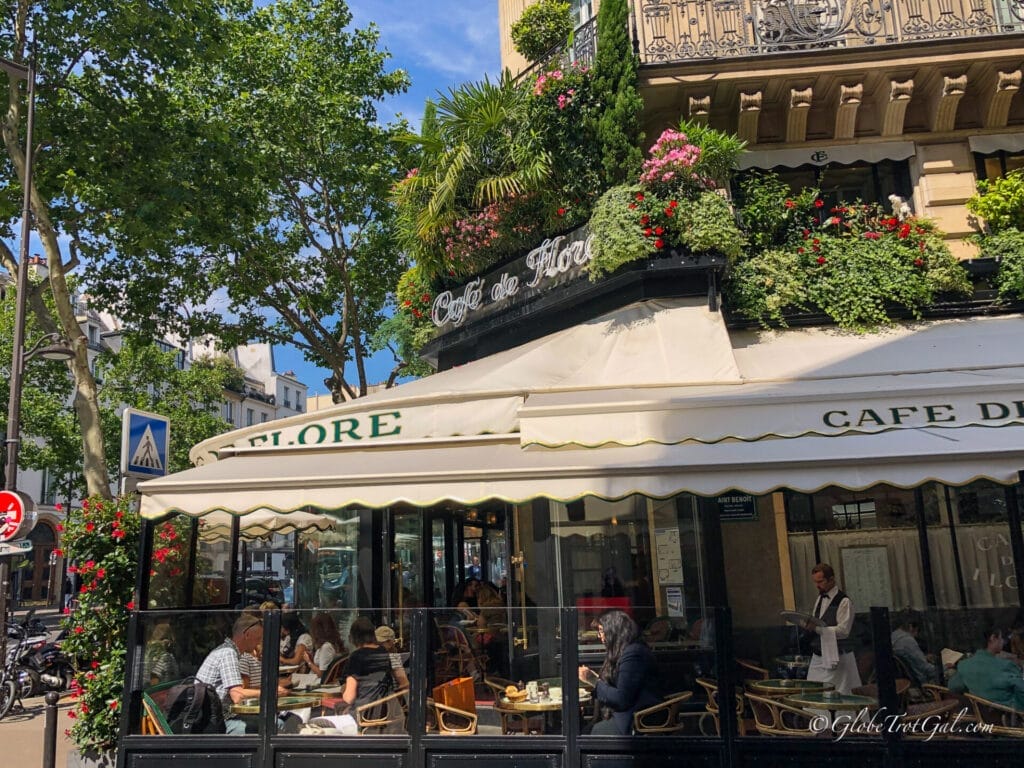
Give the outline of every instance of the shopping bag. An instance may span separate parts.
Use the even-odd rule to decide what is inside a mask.
[[[433,699],[438,703],[464,711],[472,714],[476,713],[475,703],[474,682],[472,677],[459,677],[437,686],[433,690]]]

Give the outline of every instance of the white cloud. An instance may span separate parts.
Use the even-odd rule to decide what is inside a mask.
[[[500,70],[498,36],[497,8],[495,3],[466,2],[462,0],[350,0],[356,26],[362,27],[372,21],[380,28],[383,46],[391,52],[395,64],[409,70],[414,79],[432,80],[440,76],[447,80],[454,78],[460,81],[481,79],[485,73],[495,74]]]

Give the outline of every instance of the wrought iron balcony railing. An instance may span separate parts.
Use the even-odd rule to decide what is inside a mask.
[[[532,75],[575,63],[587,66],[592,66],[596,53],[596,16],[575,29],[567,45],[560,45],[553,48],[537,61],[518,75],[517,80],[524,80]]]
[[[795,51],[860,48],[955,38],[982,37],[1024,32],[1024,0],[634,0],[641,63],[652,64],[742,56],[783,54]]]

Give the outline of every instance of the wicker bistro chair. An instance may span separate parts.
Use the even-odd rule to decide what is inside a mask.
[[[355,717],[359,734],[363,735],[371,733],[389,734],[406,733],[407,703],[407,690],[402,690],[355,708]]]
[[[713,734],[706,734],[702,719],[701,732],[707,735],[720,735],[720,729],[718,693],[717,681],[707,678],[697,678],[696,682],[705,690],[707,696],[706,715],[710,715],[714,725]],[[749,719],[744,717],[745,703],[742,692],[735,692],[738,731],[740,735],[746,735],[755,724]]]
[[[475,680],[479,680],[483,676],[488,664],[488,654],[474,647],[460,627],[445,625],[440,627],[442,646],[439,652],[437,671],[439,679],[449,679],[453,677],[471,677]]]
[[[960,710],[960,703],[955,699],[945,699],[939,702],[931,701],[909,704],[900,719],[900,725],[908,729],[904,732],[904,738],[924,739],[948,737],[953,734],[937,732],[933,727],[947,722],[951,713]],[[913,726],[921,726],[923,730],[915,730]]]
[[[762,667],[750,660],[738,658],[735,661],[737,668],[738,675],[741,681],[754,680],[766,680],[770,678],[769,670]]]
[[[964,697],[971,704],[977,722],[983,724],[991,726],[991,734],[1016,738],[1024,738],[1024,713],[1012,708],[965,692]]]
[[[681,712],[681,706],[692,698],[693,691],[685,691],[667,696],[663,702],[635,712],[633,722],[634,732],[638,734],[678,734],[687,729],[687,718],[699,717],[705,714],[700,712],[690,713]]]
[[[817,735],[811,730],[810,725],[812,715],[804,710],[785,704],[781,700],[747,693],[746,698],[750,704],[757,732],[764,735],[800,737],[813,737]]]
[[[340,680],[348,659],[348,654],[341,654],[332,659],[323,670],[320,682],[321,686],[335,684]]]
[[[437,734],[458,736],[475,735],[477,731],[478,715],[439,703],[428,697],[427,705],[433,712]]]

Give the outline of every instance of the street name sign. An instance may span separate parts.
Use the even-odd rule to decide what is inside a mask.
[[[122,429],[121,474],[126,476],[147,478],[164,476],[167,472],[169,441],[169,419],[163,416],[129,408],[123,412]]]
[[[33,541],[26,539],[22,540],[0,543],[0,557],[19,554],[23,554],[32,551],[34,547]]]

